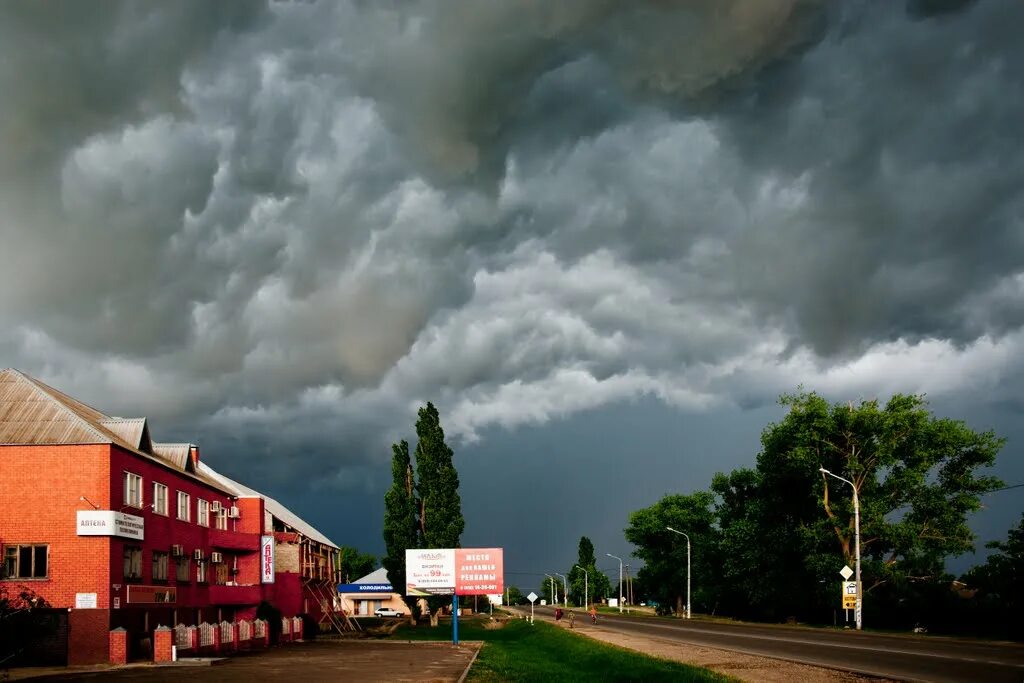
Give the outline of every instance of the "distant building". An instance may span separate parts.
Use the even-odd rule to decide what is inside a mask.
[[[288,616],[308,613],[326,628],[336,622],[337,545],[275,500],[215,472],[200,460],[199,448],[193,444],[164,444],[152,442],[147,418],[112,418],[15,369],[0,371],[0,586],[29,588],[55,607],[68,609],[67,660],[72,664],[108,661],[108,630],[121,626],[129,632],[130,655],[141,655],[140,647],[158,625],[192,624],[253,617],[261,601],[269,602]]]
[[[401,595],[395,592],[388,578],[387,569],[380,568],[349,584],[339,584],[337,588],[341,603],[341,607],[347,614],[355,616],[364,616],[373,615],[376,609],[383,607],[394,609],[404,613],[408,613],[408,608]]]

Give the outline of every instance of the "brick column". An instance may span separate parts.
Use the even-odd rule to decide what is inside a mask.
[[[153,654],[155,663],[171,662],[173,659],[173,654],[172,647],[174,638],[172,629],[165,626],[159,626],[154,632],[153,645]]]
[[[214,642],[213,647],[215,653],[220,653],[222,644],[221,639],[221,631],[219,623],[214,623]]]
[[[236,651],[240,649],[240,630],[239,623],[236,621],[232,623],[232,635],[233,649]]]
[[[127,662],[127,631],[123,628],[119,627],[109,632],[109,660],[111,664],[118,665],[125,665]]]
[[[270,627],[269,620],[264,629],[263,648],[269,648],[270,640]]]

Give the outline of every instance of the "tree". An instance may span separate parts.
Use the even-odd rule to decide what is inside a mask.
[[[340,569],[343,582],[350,583],[370,573],[376,568],[378,563],[376,556],[361,552],[356,548],[348,546],[343,546],[339,549],[340,561]]]
[[[792,616],[830,621],[834,602],[835,574],[843,564],[854,565],[854,519],[851,487],[818,471],[822,467],[853,482],[859,493],[861,516],[861,548],[864,590],[879,602],[896,601],[910,583],[943,580],[945,558],[972,549],[974,538],[967,524],[967,515],[980,507],[980,495],[1001,485],[997,478],[979,475],[976,470],[992,465],[1003,441],[990,432],[974,432],[962,422],[932,416],[922,396],[895,395],[882,407],[877,400],[831,404],[813,392],[782,396],[780,402],[790,409],[783,419],[763,430],[756,469],[716,476],[712,488],[719,498],[718,516],[722,537],[723,578],[734,580],[731,606],[745,598],[755,616],[771,619]]]
[[[392,446],[393,453],[392,466],[393,483],[385,495],[384,528],[383,533],[385,542],[386,554],[382,561],[394,590],[404,595],[406,586],[405,557],[406,549],[419,547],[419,528],[416,515],[417,507],[415,495],[414,476],[409,454],[408,443],[404,440]],[[404,597],[409,610],[411,623],[415,623],[415,608],[416,602],[414,598]]]
[[[507,595],[508,605],[517,605],[525,603],[526,600],[519,588],[513,586],[509,586],[506,591]]]
[[[647,586],[653,598],[663,605],[674,605],[676,615],[683,615],[685,608],[687,577],[687,549],[685,539],[666,529],[670,526],[689,535],[691,542],[690,565],[694,575],[691,583],[695,590],[692,596],[694,603],[706,610],[713,599],[712,571],[717,565],[717,532],[713,510],[714,496],[706,490],[687,495],[667,495],[653,506],[631,513],[625,535],[627,540],[638,547],[633,555],[643,560],[646,565],[638,572],[641,583]]]
[[[1006,542],[993,541],[985,545],[989,548],[998,551],[990,555],[983,565],[971,569],[963,578],[967,585],[978,590],[977,602],[989,628],[999,623],[1011,638],[1020,639],[1024,634],[1024,628],[1016,616],[1024,606],[1024,514],[1021,519],[1017,527],[1009,529]]]
[[[418,440],[416,451],[416,467],[418,478],[416,489],[419,496],[419,519],[423,544],[429,548],[452,548],[459,547],[464,525],[459,492],[459,478],[453,463],[453,451],[446,445],[437,409],[429,401],[427,406],[419,409],[416,429]]]
[[[578,546],[578,556],[576,564],[567,572],[567,576],[569,584],[570,596],[575,605],[583,605],[583,601],[586,597],[590,602],[595,602],[608,595],[611,591],[611,585],[606,575],[598,571],[596,567],[596,560],[593,543],[587,536],[581,536]]]

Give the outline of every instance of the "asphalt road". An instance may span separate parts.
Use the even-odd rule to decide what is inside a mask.
[[[987,641],[911,635],[894,635],[781,626],[714,622],[695,619],[691,621],[646,617],[613,616],[601,614],[598,627],[640,635],[777,658],[814,665],[859,672],[897,680],[947,682],[977,681],[1022,683],[1024,679],[1024,645]],[[538,618],[553,619],[553,607],[537,607]],[[577,618],[577,626],[590,627],[589,618],[581,614]]]

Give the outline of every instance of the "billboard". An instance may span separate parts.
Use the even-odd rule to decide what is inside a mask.
[[[413,596],[440,595],[491,595],[503,592],[503,548],[460,548],[456,549],[406,549],[406,595]]]

